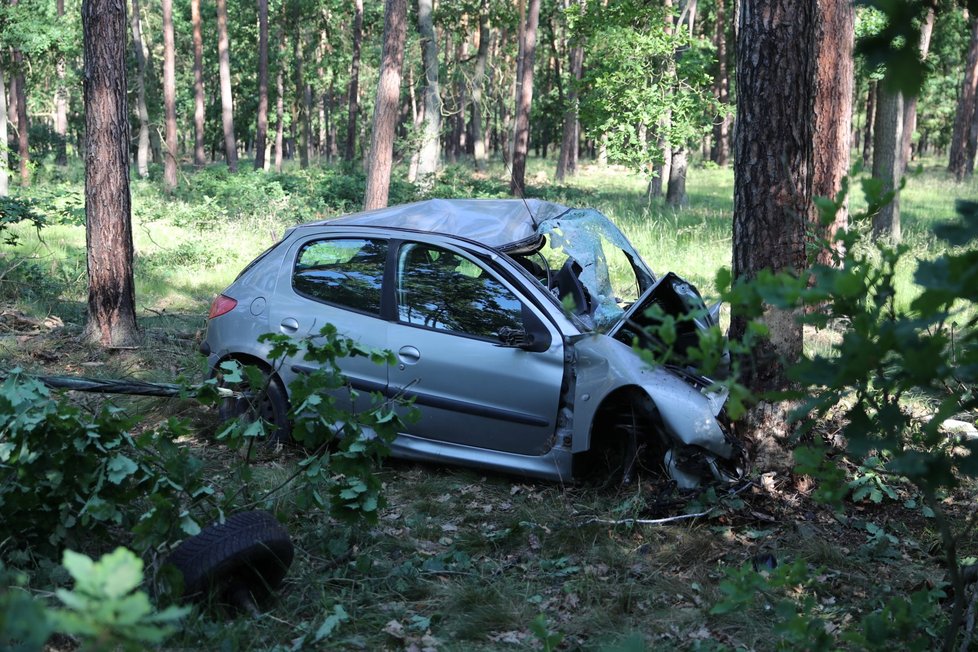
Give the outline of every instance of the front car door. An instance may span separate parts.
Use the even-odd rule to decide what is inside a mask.
[[[396,311],[388,332],[388,347],[398,359],[389,374],[389,392],[413,397],[422,415],[419,421],[408,426],[409,434],[432,440],[527,455],[542,455],[552,447],[563,376],[563,343],[559,331],[536,306],[522,298],[515,285],[506,280],[488,264],[463,250],[416,241],[399,243],[396,254],[393,298]],[[550,331],[551,344],[547,351],[533,352],[501,345],[499,334],[501,329],[524,330],[527,311]]]

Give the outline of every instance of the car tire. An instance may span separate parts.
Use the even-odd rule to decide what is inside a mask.
[[[261,417],[269,425],[265,443],[270,445],[291,443],[291,422],[289,418],[289,402],[286,390],[278,377],[263,370],[265,381],[259,395],[234,399],[225,399],[219,405],[219,415],[222,422],[243,417],[246,422],[250,423]],[[231,388],[241,391],[248,391],[242,384],[236,384]]]
[[[234,514],[221,523],[215,523],[206,527],[198,534],[182,542],[164,562],[178,568],[183,578],[183,597],[196,598],[215,593],[225,597],[244,588],[254,601],[265,597],[281,584],[294,557],[294,548],[288,533],[273,515],[267,511],[257,510]]]

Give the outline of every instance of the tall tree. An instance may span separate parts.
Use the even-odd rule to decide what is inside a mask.
[[[530,114],[533,95],[533,74],[540,7],[540,0],[529,0],[519,62],[518,67],[522,72],[517,90],[515,135],[510,186],[510,193],[519,196],[524,196],[526,162],[529,145]]]
[[[386,0],[382,53],[372,130],[371,145],[367,168],[364,211],[387,206],[392,165],[394,137],[399,114],[400,84],[406,34],[407,12],[406,0]]]
[[[433,0],[418,0],[418,30],[420,35],[425,84],[424,89],[424,111],[421,146],[419,153],[417,174],[423,186],[429,189],[433,182],[432,176],[437,172],[440,162],[440,150],[439,139],[441,128],[441,115],[442,109],[438,75],[439,65],[437,41],[433,23]]]
[[[903,135],[901,149],[901,160],[900,165],[901,171],[906,171],[912,156],[912,147],[913,137],[917,124],[917,94],[905,98],[904,113]],[[920,36],[919,51],[921,60],[925,62],[929,53],[930,43],[935,21],[935,12],[933,7],[928,7],[920,26]]]
[[[128,165],[129,127],[126,93],[126,6],[116,0],[82,0],[82,17],[84,52],[84,87],[86,138],[85,154],[86,162],[85,194],[87,261],[89,285],[88,312],[85,333],[86,338],[105,347],[126,347],[136,345],[138,338],[135,311],[135,294],[133,278],[133,249]]]
[[[231,81],[229,44],[228,34],[226,0],[216,0],[216,7],[218,31],[218,44],[219,70],[221,93],[222,121],[225,145],[225,154],[228,167],[231,172],[237,172],[237,148],[234,129],[233,112],[233,101]]]
[[[720,106],[720,115],[714,126],[712,160],[718,165],[723,166],[727,164],[729,156],[729,130],[731,115],[727,107],[729,103],[729,77],[727,69],[726,28],[725,0],[716,0],[715,33],[714,41],[717,59],[717,73],[715,81],[716,98]]]
[[[811,183],[813,148],[812,99],[815,91],[812,35],[815,29],[815,1],[757,0],[741,13],[737,43],[737,121],[734,162],[733,278],[752,279],[763,269],[799,271],[805,267],[805,236],[811,204]],[[802,328],[793,313],[768,307],[761,318],[771,336],[753,347],[745,366],[743,382],[756,393],[783,390],[788,386],[787,365],[799,358],[802,350]],[[784,448],[787,434],[787,413],[775,406],[760,404],[746,418],[747,430],[756,434],[759,466],[779,467],[791,465]],[[747,323],[743,315],[732,316],[731,338],[739,338],[745,335]]]
[[[67,149],[66,144],[68,123],[67,119],[68,101],[68,93],[65,83],[66,63],[63,48],[59,46],[56,52],[56,75],[57,79],[54,100],[54,130],[57,138],[55,163],[62,167],[67,165]],[[63,22],[65,13],[64,0],[56,0],[56,11],[59,22]]]
[[[22,53],[19,49],[14,48],[12,53],[13,67],[11,83],[11,94],[15,97],[16,105],[16,116],[18,143],[18,149],[21,187],[30,187],[29,125],[27,108],[26,85],[24,72],[25,62]],[[20,0],[10,0],[11,6],[16,6]]]
[[[867,96],[865,104],[865,113],[866,117],[863,132],[862,163],[865,168],[870,165],[872,154],[872,143],[875,124],[876,106],[876,101],[878,89],[878,82],[875,80],[870,80],[867,89]]]
[[[177,187],[177,162],[178,150],[176,121],[175,76],[175,56],[174,31],[172,13],[172,0],[162,0],[164,51],[164,73],[163,77],[165,124],[164,165],[164,187],[167,192],[172,192]]]
[[[561,144],[556,171],[556,178],[557,182],[563,182],[567,174],[574,174],[579,138],[578,128],[579,124],[579,105],[578,94],[583,71],[584,49],[582,34],[571,35],[569,47],[569,73],[568,88],[563,119]],[[582,0],[576,0],[581,12],[586,8]]]
[[[6,196],[8,192],[9,177],[8,172],[9,168],[8,147],[8,126],[7,87],[5,82],[3,69],[0,66],[0,197]]]
[[[258,66],[259,88],[257,125],[256,131],[254,169],[259,170],[264,169],[268,122],[268,0],[257,0],[258,8],[259,36],[259,59]]]
[[[203,80],[203,68],[202,64],[203,52],[200,6],[200,0],[191,0],[191,16],[193,36],[193,64],[194,86],[194,132],[195,136],[194,157],[194,166],[201,169],[205,164],[204,138],[205,134],[205,106]]]
[[[475,68],[472,80],[472,129],[473,153],[477,170],[483,172],[487,169],[488,155],[484,134],[485,124],[483,120],[483,89],[485,84],[490,42],[489,17],[489,0],[481,0],[479,14],[479,43],[476,58]]]
[[[816,3],[815,48],[815,92],[813,110],[814,119],[813,134],[814,143],[812,177],[812,195],[834,199],[841,189],[843,179],[849,171],[852,110],[854,83],[853,49],[855,13],[851,0],[820,0]],[[836,232],[849,224],[845,205],[836,215],[834,222],[823,230],[817,211],[810,211],[811,231],[831,241]],[[822,250],[817,255],[819,263],[830,264],[832,257],[831,250]]]
[[[886,79],[878,85],[873,147],[872,173],[874,177],[882,181],[884,191],[896,191],[903,173],[902,162],[902,152],[904,116],[904,98],[899,90],[887,86]],[[893,199],[881,208],[873,217],[873,238],[887,238],[893,242],[899,242],[901,238],[899,196],[895,195]]]
[[[134,52],[136,63],[137,113],[139,121],[139,127],[137,151],[137,172],[141,178],[145,178],[149,176],[148,164],[150,155],[150,121],[146,95],[146,70],[147,66],[142,33],[139,0],[132,0],[132,14],[130,18]]]
[[[298,111],[297,116],[301,125],[299,151],[301,169],[307,169],[309,165],[310,129],[311,94],[305,81],[304,74],[304,64],[303,31],[301,25],[301,17],[297,5],[293,7],[294,35],[294,57],[295,91],[298,102]]]
[[[949,172],[955,176],[956,180],[962,181],[969,172],[968,161],[973,155],[969,156],[969,146],[970,142],[969,133],[975,112],[976,100],[976,91],[978,91],[978,17],[972,17],[970,42],[955,117],[949,151]]]
[[[279,64],[276,79],[276,123],[274,168],[277,173],[281,173],[283,168],[284,122],[284,65],[286,48],[283,25],[284,21],[284,2],[283,6],[283,20],[278,31],[278,58]]]
[[[348,118],[346,138],[344,153],[344,161],[354,161],[357,127],[357,120],[359,108],[359,73],[361,57],[361,49],[363,22],[363,0],[354,0],[354,13],[352,43],[352,54],[348,95]]]

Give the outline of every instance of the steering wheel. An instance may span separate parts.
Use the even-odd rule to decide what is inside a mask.
[[[556,286],[559,298],[563,302],[569,297],[574,303],[573,313],[580,315],[588,314],[590,310],[590,303],[587,291],[580,279],[582,268],[577,262],[569,258],[563,265],[555,277]]]

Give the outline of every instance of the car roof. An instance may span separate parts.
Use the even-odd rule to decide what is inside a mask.
[[[539,238],[537,227],[542,221],[555,218],[568,211],[568,207],[556,203],[535,199],[430,199],[304,224],[297,227],[301,229],[326,226],[364,226],[409,229],[466,238],[494,248],[506,250],[525,242]]]

